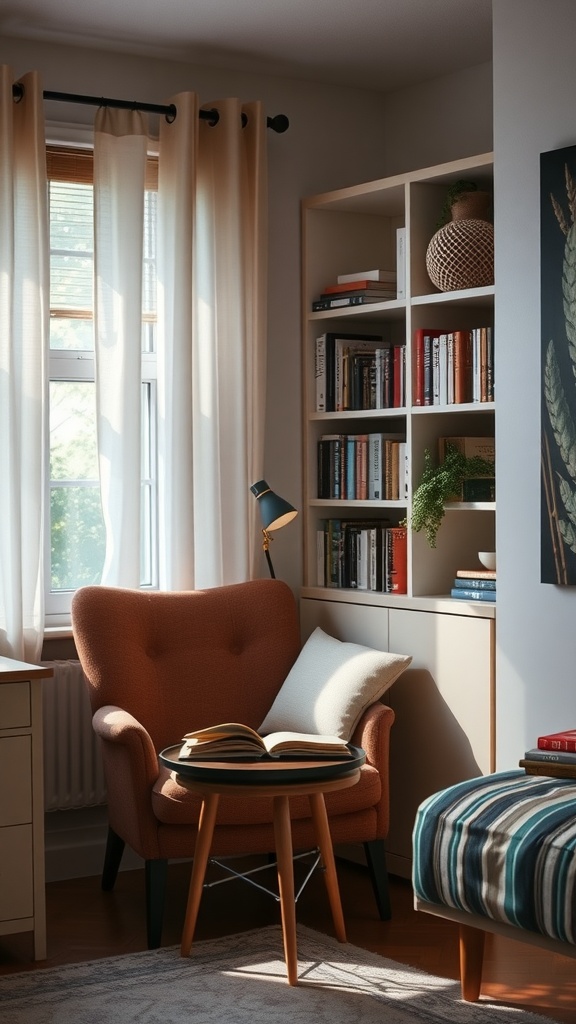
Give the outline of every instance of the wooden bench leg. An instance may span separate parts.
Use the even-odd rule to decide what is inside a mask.
[[[485,938],[485,931],[465,925],[459,925],[460,974],[462,997],[465,1001],[477,1001],[480,994]]]

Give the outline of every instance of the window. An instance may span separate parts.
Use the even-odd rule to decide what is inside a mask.
[[[49,523],[46,532],[46,619],[54,622],[69,612],[71,596],[79,586],[100,582],[105,554],[105,531],[100,500],[97,450],[93,302],[93,200],[91,151],[48,148],[48,185],[50,238],[49,474]],[[141,586],[156,585],[156,278],[156,163],[149,159],[145,196],[142,335],[141,552]]]

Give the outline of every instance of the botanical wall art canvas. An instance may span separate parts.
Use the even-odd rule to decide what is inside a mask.
[[[540,162],[541,242],[541,335],[542,357],[541,461],[541,579],[542,583],[576,585],[576,224],[576,145],[541,154]]]

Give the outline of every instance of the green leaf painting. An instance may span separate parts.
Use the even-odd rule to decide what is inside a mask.
[[[576,146],[541,154],[541,300],[542,322],[541,509],[541,580],[545,583],[576,585]]]

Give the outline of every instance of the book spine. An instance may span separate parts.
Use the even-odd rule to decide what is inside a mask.
[[[432,405],[436,405],[440,404],[440,337],[432,337]]]
[[[443,333],[440,337],[439,360],[439,389],[438,404],[445,406],[448,402],[448,335]]]
[[[368,484],[368,500],[382,500],[382,434],[373,433],[368,436],[369,463]]]
[[[471,332],[459,330],[454,332],[454,400],[456,404],[466,403],[472,401],[472,343]]]
[[[576,778],[576,765],[555,763],[547,762],[549,763],[531,761],[526,759],[519,760],[520,767],[524,767],[527,774],[560,778]]]
[[[408,501],[409,495],[409,474],[408,451],[407,443],[404,441],[399,443],[399,497],[401,501]]]
[[[312,306],[312,311],[315,312],[323,311],[335,308],[341,308],[378,302],[390,301],[394,296],[390,294],[387,298],[377,297],[367,294],[351,296],[333,298],[321,298],[313,301]]]
[[[454,587],[460,589],[474,589],[494,591],[496,590],[496,580],[488,579],[460,578],[456,577],[454,581]]]
[[[454,393],[454,333],[450,331],[447,335],[447,404],[454,404],[455,400]]]
[[[393,345],[393,370],[392,374],[393,380],[393,408],[401,408],[405,405],[404,388],[405,345]]]
[[[378,292],[384,292],[394,294],[392,287],[388,287],[387,282],[366,278],[342,282],[339,279],[337,284],[331,284],[324,287],[321,297],[329,297],[333,295],[337,297],[341,294],[346,295],[349,291],[350,293],[374,290]],[[393,280],[390,285],[396,284]]]
[[[337,280],[338,284],[347,284],[352,282],[363,281],[389,282],[394,283],[397,279],[397,275],[396,271],[390,271],[378,269],[365,271],[349,274],[342,274],[337,276]]]
[[[451,597],[462,600],[490,601],[494,602],[496,598],[496,594],[495,591],[476,590],[471,588],[461,589],[454,587],[451,590]]]
[[[326,587],[326,557],[325,553],[326,533],[326,520],[318,526],[316,534],[316,572],[317,586],[322,587]]]
[[[534,748],[525,752],[524,758],[528,760],[559,763],[576,764],[576,752],[556,751],[550,751]]]
[[[540,736],[537,741],[537,745],[539,749],[544,750],[562,751],[571,752],[576,752],[576,738],[572,739],[571,738],[547,736]]]
[[[315,347],[315,405],[317,413],[326,411],[326,335],[322,335],[316,338]]]
[[[433,404],[432,369],[432,355],[433,339],[431,335],[427,334],[424,338],[424,405],[429,406]]]
[[[402,300],[406,299],[406,227],[397,228],[396,235],[396,271],[397,293],[397,299]]]
[[[403,527],[391,527],[386,530],[387,554],[387,568],[386,593],[407,594],[407,530]]]
[[[496,572],[493,570],[486,570],[482,569],[476,570],[465,570],[457,570],[456,575],[459,578],[466,579],[470,578],[477,579],[487,579],[496,580]]]
[[[413,381],[413,391],[412,402],[414,406],[424,406],[424,331],[419,329],[415,332],[414,339]]]

